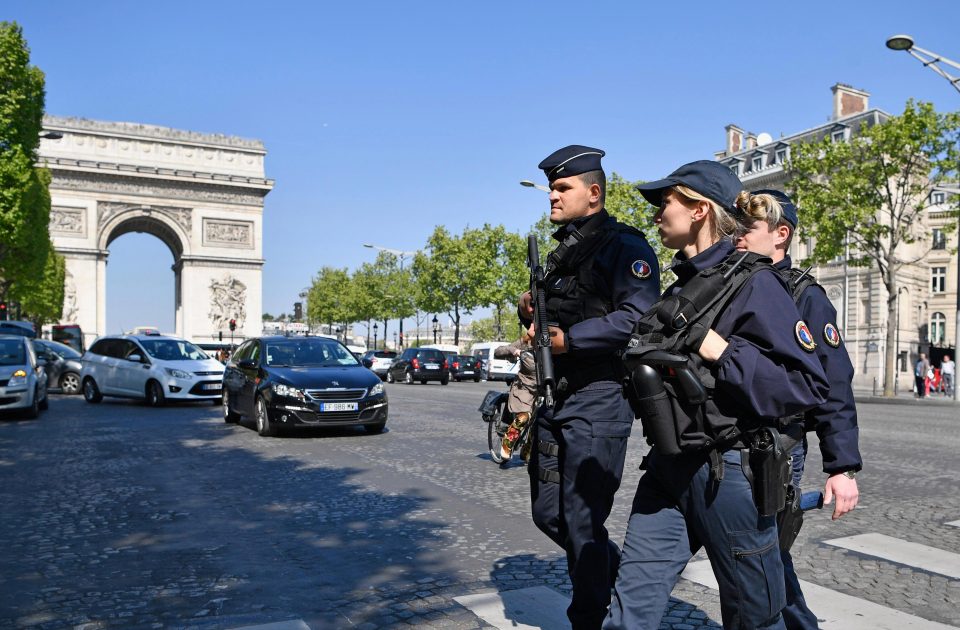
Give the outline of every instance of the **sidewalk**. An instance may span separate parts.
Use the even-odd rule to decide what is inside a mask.
[[[858,403],[894,404],[915,405],[919,404],[930,405],[956,405],[960,404],[954,401],[952,395],[933,394],[922,399],[918,399],[912,391],[901,391],[896,395],[890,398],[882,396],[882,388],[878,388],[876,395],[874,394],[873,390],[864,388],[854,388],[854,399]]]

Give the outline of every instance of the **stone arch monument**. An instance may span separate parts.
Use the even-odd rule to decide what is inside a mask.
[[[52,173],[50,233],[56,250],[66,258],[65,300],[62,323],[77,323],[83,329],[87,343],[106,331],[106,268],[110,243],[123,234],[140,231],[157,237],[169,248],[174,258],[175,288],[175,335],[202,342],[229,336],[228,320],[237,319],[237,336],[260,335],[263,205],[275,182],[264,177],[264,147],[260,141],[216,134],[204,134],[147,125],[44,116],[44,130],[60,132],[63,138],[41,140],[40,160]]]

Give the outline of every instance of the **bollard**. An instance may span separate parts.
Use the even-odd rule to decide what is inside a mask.
[[[877,377],[873,377],[873,396],[876,397],[877,395]]]

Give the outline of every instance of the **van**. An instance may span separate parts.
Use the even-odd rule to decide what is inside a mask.
[[[494,352],[496,348],[510,344],[504,341],[499,341],[495,342],[487,342],[472,344],[470,352],[471,356],[479,357],[483,362],[485,374],[487,380],[497,380],[499,379],[509,381],[513,380],[519,372],[519,361],[512,361],[494,358]]]

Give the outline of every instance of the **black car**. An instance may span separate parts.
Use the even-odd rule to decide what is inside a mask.
[[[452,378],[458,382],[465,380],[471,379],[478,383],[481,379],[482,371],[482,362],[480,358],[474,356],[464,355],[457,355],[453,360],[450,367],[450,373]]]
[[[299,426],[325,427],[334,426],[360,425],[369,433],[380,433],[386,424],[388,411],[387,397],[380,378],[364,367],[344,345],[333,339],[318,337],[278,337],[250,338],[236,350],[225,367],[222,390],[224,419],[228,423],[238,422],[242,416],[253,416],[258,433],[263,436],[274,436],[282,427]]]
[[[442,351],[434,349],[414,348],[407,348],[391,365],[387,372],[387,382],[391,383],[401,381],[410,384],[416,381],[425,384],[429,381],[438,381],[443,385],[447,385],[450,377],[449,364],[446,357]]]

